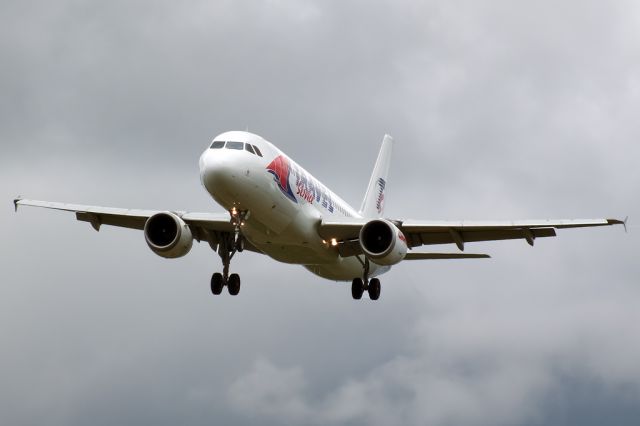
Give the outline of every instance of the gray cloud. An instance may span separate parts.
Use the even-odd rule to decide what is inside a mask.
[[[122,423],[247,424],[545,424],[635,424],[639,414],[638,261],[633,219],[639,212],[640,175],[637,171],[640,98],[640,8],[632,1],[493,2],[331,2],[274,1],[54,3],[37,1],[5,2],[0,7],[0,194],[4,196],[1,231],[0,337],[3,343],[0,419],[6,424],[107,424]],[[199,185],[196,158],[216,133],[245,126],[271,140],[354,205],[358,205],[383,133],[391,133],[397,141],[387,207],[390,217],[498,219],[502,218],[632,216],[629,235],[616,228],[560,232],[557,239],[536,242],[535,250],[519,242],[477,244],[472,251],[492,253],[492,261],[402,263],[383,278],[383,298],[377,303],[352,303],[347,286],[324,282],[299,268],[247,253],[233,263],[244,279],[241,298],[209,297],[206,280],[220,263],[206,245],[199,245],[185,258],[170,262],[151,254],[139,233],[106,227],[98,233],[66,214],[25,209],[16,216],[9,201],[16,195],[104,205],[219,211]]]

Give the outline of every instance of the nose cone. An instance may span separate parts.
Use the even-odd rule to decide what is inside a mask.
[[[209,149],[202,154],[199,161],[201,182],[207,191],[214,196],[230,189],[236,177],[236,173],[230,160],[223,150],[215,150]]]

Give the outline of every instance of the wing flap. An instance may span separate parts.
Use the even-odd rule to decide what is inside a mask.
[[[450,228],[462,230],[487,229],[539,228],[549,227],[559,229],[565,228],[603,226],[617,224],[622,224],[625,222],[615,219],[559,219],[504,221],[418,221],[409,219],[402,221],[402,228],[410,232],[427,232]]]
[[[400,228],[407,237],[410,246],[414,247],[422,245],[455,243],[460,250],[464,250],[464,243],[469,242],[492,241],[514,239],[525,239],[532,247],[536,238],[553,237],[557,235],[555,229],[562,229],[603,226],[621,224],[625,222],[615,219],[560,219],[558,220],[530,220],[497,222],[467,221],[432,221],[428,222],[408,220],[402,222]]]
[[[554,228],[514,229],[487,229],[477,228],[472,230],[457,231],[457,235],[459,235],[462,242],[469,242],[492,241],[514,239],[527,239],[529,231],[534,238],[551,237],[557,236]],[[456,238],[449,228],[448,229],[429,232],[417,232],[405,231],[405,234],[408,238],[412,247],[422,245],[445,244],[456,243]]]
[[[404,260],[430,260],[453,259],[470,259],[491,258],[491,256],[487,254],[476,254],[454,253],[409,253],[405,256]]]
[[[144,226],[148,217],[144,216],[133,216],[113,214],[78,211],[75,218],[79,221],[89,222],[97,232],[102,224],[140,230],[144,229]]]

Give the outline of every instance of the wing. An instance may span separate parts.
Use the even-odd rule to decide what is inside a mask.
[[[410,248],[423,245],[455,243],[462,252],[466,242],[473,242],[515,239],[524,239],[532,247],[536,238],[551,237],[556,236],[556,229],[604,226],[619,224],[624,224],[624,222],[616,219],[580,219],[574,220],[560,219],[558,220],[533,220],[494,222],[460,221],[445,222],[445,221],[432,222],[408,220],[401,222],[400,228],[407,238]]]
[[[18,206],[32,206],[65,211],[74,212],[77,220],[89,222],[95,230],[99,231],[101,225],[107,225],[142,230],[148,218],[162,211],[154,210],[141,210],[94,206],[16,198],[13,203],[17,212]],[[198,241],[207,241],[214,247],[220,240],[221,234],[234,232],[234,228],[230,221],[230,216],[226,213],[193,213],[178,211],[173,212],[177,215],[189,226],[194,237]],[[259,252],[256,248],[245,241],[245,249]]]
[[[446,244],[456,244],[459,249],[463,251],[467,242],[475,242],[514,239],[523,239],[533,246],[536,238],[551,237],[556,236],[556,229],[604,226],[619,224],[625,225],[625,221],[614,219],[583,219],[573,220],[561,219],[559,220],[536,220],[493,222],[463,221],[441,221],[391,220],[403,233],[407,239],[407,244],[411,248],[423,245]],[[350,218],[343,221],[327,220],[320,223],[319,232],[323,239],[329,240],[335,238],[339,243],[339,250],[342,255],[353,255],[362,253],[358,242],[360,228],[369,221],[362,218]]]

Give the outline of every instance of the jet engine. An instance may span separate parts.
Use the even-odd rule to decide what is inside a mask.
[[[183,220],[175,214],[170,212],[162,212],[155,214],[147,219],[144,228],[144,233],[146,241],[151,250],[158,255],[165,258],[177,258],[186,255],[191,249],[193,242],[193,237],[189,228]]]
[[[376,219],[367,223],[361,228],[359,236],[359,241],[365,255],[373,262],[379,265],[393,265],[398,263],[404,259],[408,251],[406,239],[400,230],[392,223],[383,219]]]

